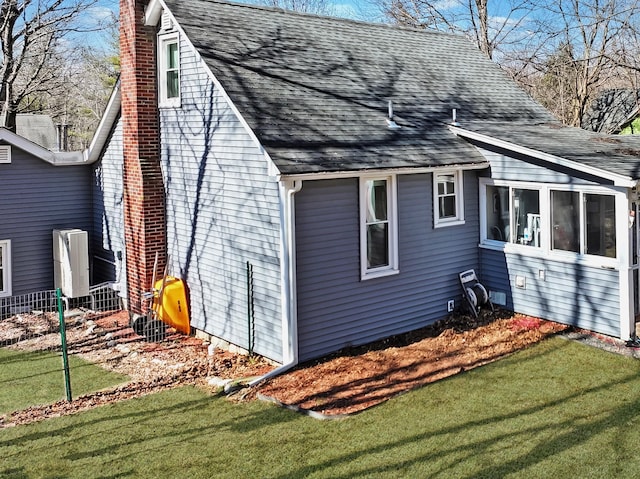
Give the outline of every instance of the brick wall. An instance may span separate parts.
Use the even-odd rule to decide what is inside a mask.
[[[140,293],[150,290],[156,251],[159,259],[158,278],[162,275],[166,261],[166,231],[164,189],[160,161],[159,129],[155,61],[156,28],[144,26],[144,8],[147,2],[134,0],[120,0],[121,98],[121,109],[123,125],[124,183],[124,214],[129,308],[131,313],[142,314],[146,307]]]

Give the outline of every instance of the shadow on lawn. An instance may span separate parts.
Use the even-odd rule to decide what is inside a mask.
[[[216,397],[210,397],[182,403],[177,407],[163,408],[147,411],[143,414],[129,414],[113,418],[114,424],[105,429],[101,429],[101,434],[110,432],[117,433],[123,426],[119,424],[124,419],[127,427],[133,428],[147,424],[150,429],[158,417],[170,415],[177,417],[205,414],[208,418],[201,425],[189,427],[189,423],[183,423],[178,420],[174,428],[170,428],[167,432],[150,438],[156,445],[145,448],[140,446],[141,438],[136,436],[101,449],[97,448],[65,455],[65,459],[72,461],[87,459],[98,456],[117,454],[119,461],[126,462],[130,458],[134,458],[147,453],[153,453],[158,447],[157,443],[159,439],[164,443],[161,447],[169,449],[175,444],[177,436],[182,444],[200,440],[216,431],[223,431],[230,430],[235,433],[242,434],[250,433],[273,424],[275,415],[273,409],[261,409],[252,413],[237,415],[232,418],[218,422],[210,417],[211,411],[210,407],[212,401],[223,401],[221,394]],[[283,411],[277,422],[282,424],[296,419]],[[131,417],[135,417],[135,421],[130,421]],[[110,418],[104,422],[112,422]],[[122,450],[130,452],[122,454]]]
[[[34,433],[30,433],[8,440],[0,441],[0,448],[9,446],[29,448],[32,453],[37,453],[38,448],[33,448],[33,441],[43,441],[41,448],[51,448],[47,441],[52,437],[70,437],[63,442],[56,444],[56,448],[63,450],[70,446],[80,444],[95,444],[95,436],[107,436],[120,439],[112,440],[108,446],[91,448],[77,451],[78,447],[69,447],[76,451],[63,456],[64,460],[77,461],[102,456],[117,455],[119,461],[125,462],[129,459],[152,453],[157,449],[158,440],[168,448],[174,443],[178,435],[182,443],[199,439],[210,434],[212,430],[219,431],[229,430],[239,434],[249,433],[273,424],[276,417],[279,424],[295,420],[294,416],[283,411],[279,413],[270,408],[244,413],[232,404],[225,402],[225,407],[231,408],[234,416],[221,415],[227,419],[219,421],[211,411],[212,401],[226,401],[221,393],[168,405],[148,408],[92,419],[86,419],[90,413],[77,416],[77,420],[71,424]],[[181,418],[190,418],[205,414],[202,425],[194,426],[187,422],[182,422]],[[9,474],[20,474],[17,469],[0,470],[0,477],[10,477]],[[164,418],[175,427],[158,427],[157,422]],[[11,454],[3,454],[3,460],[24,454],[24,449]],[[155,445],[146,447],[142,445],[148,439]],[[85,430],[92,431],[78,435],[74,433]],[[160,431],[158,435],[153,434],[149,435],[149,431]],[[122,432],[127,430],[137,432],[130,434]],[[129,404],[135,403],[140,398],[131,400]]]
[[[276,478],[305,477],[349,463],[360,461],[366,463],[366,456],[385,454],[385,466],[368,467],[342,475],[331,475],[332,479],[351,478],[355,473],[358,477],[387,472],[398,472],[417,464],[433,461],[447,461],[448,466],[443,466],[440,470],[430,472],[434,477],[454,473],[448,469],[459,463],[476,460],[483,455],[491,458],[491,464],[475,470],[467,476],[456,475],[455,477],[477,478],[482,477],[499,478],[523,471],[567,450],[583,445],[609,430],[626,430],[636,427],[629,423],[640,412],[640,396],[600,414],[591,414],[576,408],[576,413],[557,421],[552,420],[541,423],[534,416],[525,428],[511,428],[503,423],[547,412],[546,417],[555,418],[554,409],[576,400],[588,400],[587,396],[605,393],[615,387],[639,382],[640,374],[635,372],[616,380],[610,380],[540,404],[493,416],[470,420],[455,426],[433,430],[349,453],[326,461],[292,470]],[[438,448],[405,460],[393,460],[404,456],[400,450],[413,445],[409,450],[419,450],[414,446],[428,440],[438,442],[438,436],[441,444],[451,444],[445,448]],[[496,451],[500,444],[528,443],[526,452],[504,460]],[[451,435],[461,437],[472,437],[475,429],[493,427],[504,433],[491,434],[490,438],[474,440],[465,444],[464,440],[451,443]],[[563,345],[535,355],[539,359],[567,346]],[[510,358],[512,364],[530,362],[533,356],[529,355],[520,359]],[[603,398],[593,397],[596,402],[603,403]],[[627,388],[630,394],[636,388]],[[553,431],[561,432],[554,435]]]
[[[427,388],[409,401],[399,401],[383,411],[354,417],[335,426],[312,428],[318,431],[311,441],[348,431],[357,438],[343,453],[339,448],[327,458],[314,463],[304,457],[275,478],[307,477],[318,474],[332,479],[393,474],[430,464],[429,476],[482,477],[497,478],[524,472],[569,450],[583,446],[613,430],[624,438],[624,432],[636,427],[630,422],[640,410],[640,379],[637,367],[617,368],[613,374],[597,374],[608,361],[595,358],[592,365],[584,365],[583,356],[575,357],[574,342],[557,340],[552,343],[509,358],[505,370],[498,365],[487,372],[478,370],[471,372],[464,382],[453,389],[459,396],[449,397],[448,381],[461,380],[453,378],[443,381],[444,387],[426,395]],[[175,402],[170,390],[160,399],[135,400],[112,409],[113,415],[87,413],[68,419],[64,426],[45,428],[40,432],[30,433],[0,442],[0,447],[16,446],[23,451],[2,455],[6,461],[25,452],[37,455],[39,449],[51,449],[51,437],[64,438],[64,442],[55,446],[59,450],[71,450],[62,459],[75,462],[101,456],[118,458],[121,463],[156,454],[159,449],[168,448],[178,440],[182,444],[199,443],[216,433],[225,431],[240,435],[265,431],[268,438],[282,424],[299,420],[301,416],[273,407],[240,408],[226,402],[219,396],[200,396]],[[456,408],[467,408],[465,394],[474,394],[482,408],[474,413],[473,407],[462,416]],[[24,477],[22,470],[13,465],[0,471],[0,477]],[[534,387],[537,383],[550,385],[556,381],[559,389],[546,391]],[[506,394],[494,386],[503,377]],[[588,380],[581,380],[581,365],[587,368]],[[402,419],[413,418],[414,424],[403,426]],[[456,469],[462,463],[469,463],[471,468]],[[96,436],[106,436],[109,440],[95,441]],[[580,405],[593,404],[593,409],[583,409]],[[183,388],[175,397],[185,397]],[[275,444],[271,454],[279,454]],[[568,371],[576,371],[563,380]],[[515,380],[515,387],[506,383]],[[344,472],[347,463],[350,472]]]

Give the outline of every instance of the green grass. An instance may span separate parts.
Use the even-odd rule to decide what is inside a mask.
[[[0,430],[0,478],[172,478],[388,478],[492,478],[637,477],[640,470],[640,362],[564,340],[557,337],[485,367],[475,369],[402,396],[346,420],[320,421],[259,402],[238,405],[190,386],[35,424]]]
[[[59,353],[18,351],[0,348],[0,414],[4,414],[31,406],[52,403],[66,398],[66,392],[64,378],[62,357]],[[109,372],[99,367],[74,356],[69,356],[69,363],[72,395],[75,397],[121,383],[127,380],[125,376]]]

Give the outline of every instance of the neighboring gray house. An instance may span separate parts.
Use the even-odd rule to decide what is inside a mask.
[[[582,127],[587,130],[610,134],[617,134],[624,131],[629,133],[638,134],[638,126],[634,122],[640,114],[639,106],[640,104],[640,91],[633,89],[609,89],[601,92],[591,103],[582,123]]]
[[[454,35],[306,15],[247,5],[203,0],[132,2],[138,10],[121,10],[121,21],[132,57],[124,57],[122,78],[94,140],[96,192],[105,198],[96,209],[104,253],[128,262],[130,271],[149,262],[152,245],[164,240],[155,229],[153,242],[142,237],[163,221],[170,272],[185,279],[190,288],[192,327],[290,366],[350,346],[417,329],[447,316],[448,299],[460,304],[459,272],[474,267],[496,302],[514,310],[628,339],[638,310],[637,222],[630,224],[630,214],[637,209],[635,187],[640,174],[640,143],[632,138],[614,138],[562,126],[464,38]],[[138,200],[158,192],[137,193],[140,174],[146,187],[160,178],[164,214],[150,219],[126,219],[141,208]],[[149,84],[157,78],[157,131],[153,131]],[[156,44],[158,65],[135,63],[154,54],[143,49]],[[129,296],[137,289],[130,282],[145,274],[129,274]],[[157,140],[157,164],[152,159],[154,148],[141,149]],[[247,263],[254,269],[247,280]]]
[[[39,114],[18,114],[16,117],[16,133],[28,140],[51,151],[58,151],[62,149],[59,147],[57,129],[52,119],[49,115]]]
[[[54,288],[52,233],[53,229],[66,229],[77,228],[89,230],[92,220],[89,206],[91,199],[91,169],[86,166],[82,152],[54,152],[28,140],[25,136],[42,139],[49,134],[42,130],[36,134],[28,128],[20,135],[0,127],[0,299]],[[31,125],[31,121],[21,122],[19,115],[18,127]]]

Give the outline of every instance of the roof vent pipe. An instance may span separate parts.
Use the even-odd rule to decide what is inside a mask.
[[[388,102],[388,112],[387,127],[390,129],[398,129],[402,128],[393,120],[393,107],[392,102],[390,99]]]
[[[457,121],[457,111],[454,107],[454,109],[452,109],[452,123],[450,123],[454,126],[459,126],[459,124]]]

